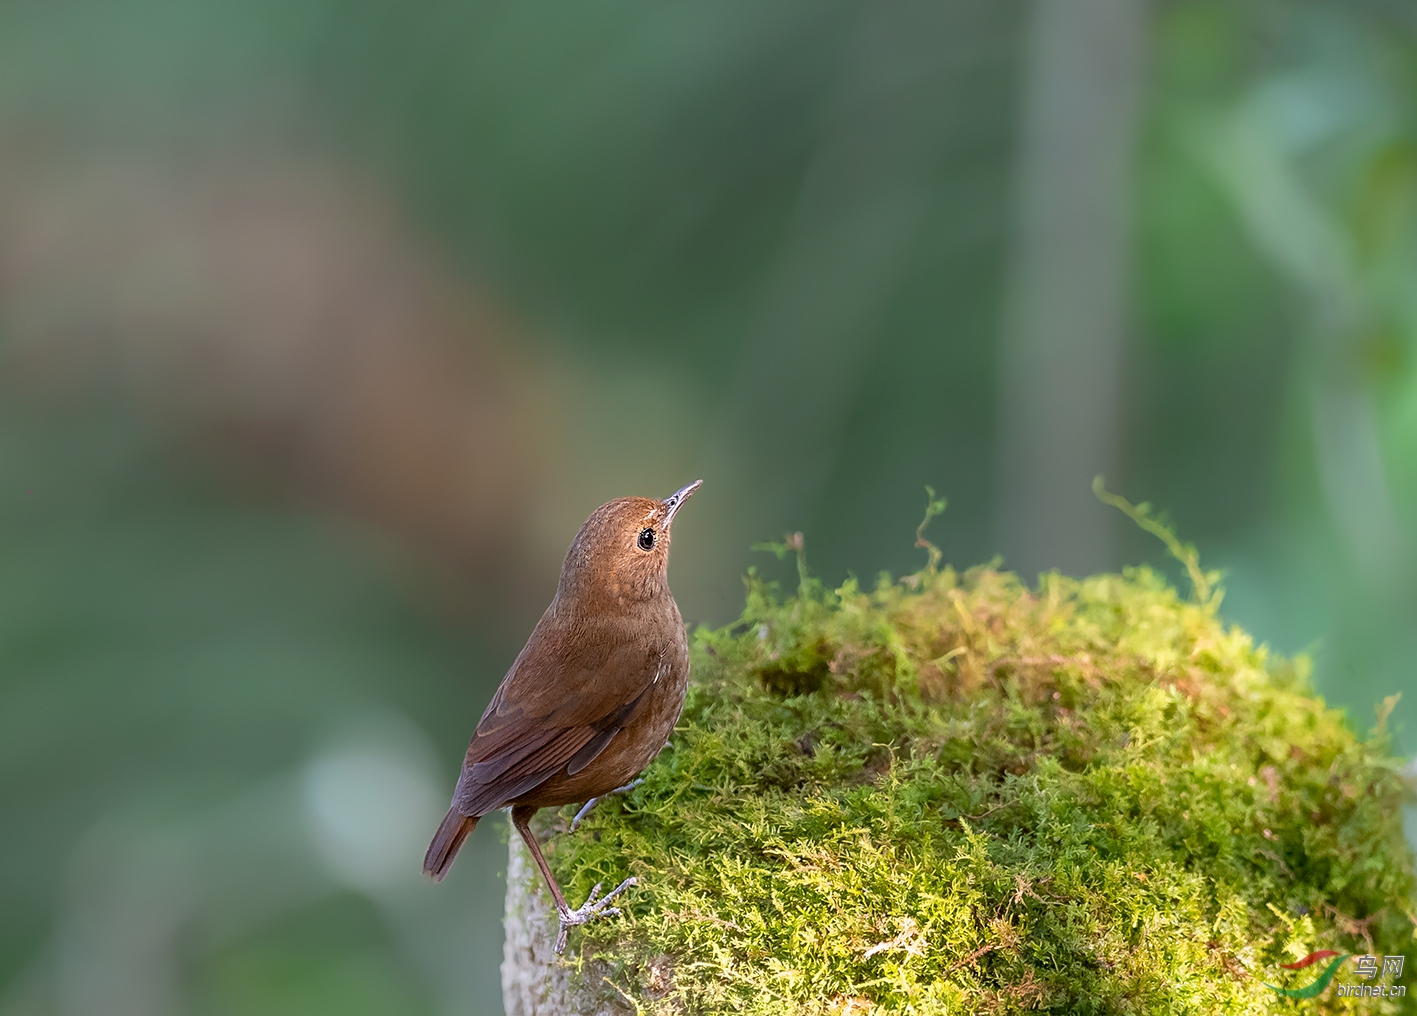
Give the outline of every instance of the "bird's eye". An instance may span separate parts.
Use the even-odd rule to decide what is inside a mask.
[[[655,539],[655,531],[651,528],[647,527],[639,533],[637,542],[639,547],[645,551],[649,551],[654,547]]]

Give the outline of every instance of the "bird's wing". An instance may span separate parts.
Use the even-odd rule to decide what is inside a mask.
[[[502,682],[482,718],[470,743],[453,802],[463,814],[480,815],[502,806],[561,771],[577,772],[592,761],[647,700],[649,691],[670,663],[669,648],[658,639],[633,638],[609,620],[593,625],[562,626],[548,612]]]

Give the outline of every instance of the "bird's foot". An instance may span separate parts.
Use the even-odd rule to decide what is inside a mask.
[[[623,786],[588,800],[577,813],[570,823],[569,832],[574,833],[582,820],[600,800],[607,796],[627,791],[641,785],[644,781],[642,777]]]
[[[631,876],[602,898],[597,899],[603,883],[597,883],[592,889],[586,902],[576,910],[564,909],[558,910],[559,926],[555,950],[558,955],[564,952],[568,932],[571,927],[584,924],[599,917],[618,916],[621,912],[619,908],[607,906],[611,901],[625,890],[637,884],[637,877]]]

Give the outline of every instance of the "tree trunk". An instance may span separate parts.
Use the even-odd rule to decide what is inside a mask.
[[[505,1016],[622,1016],[632,1009],[615,1003],[614,997],[596,989],[593,969],[578,976],[574,956],[557,957],[554,951],[557,928],[554,905],[542,879],[519,836],[510,837],[507,881],[504,958],[501,971]]]

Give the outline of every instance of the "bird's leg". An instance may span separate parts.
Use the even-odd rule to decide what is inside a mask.
[[[619,908],[607,906],[614,898],[638,882],[634,876],[628,878],[604,897],[597,899],[602,885],[598,882],[592,889],[587,901],[575,911],[570,909],[560,888],[549,867],[529,826],[529,822],[537,808],[516,805],[511,812],[511,818],[514,826],[522,837],[533,857],[554,898],[558,913],[559,925],[555,951],[558,955],[564,952],[569,927],[586,923],[599,916],[619,916]]]
[[[611,794],[616,794],[624,792],[639,786],[644,782],[643,778],[638,778],[627,784],[601,795],[592,798],[585,803],[577,813],[570,823],[569,832],[575,832],[583,818],[588,814],[598,801]]]

